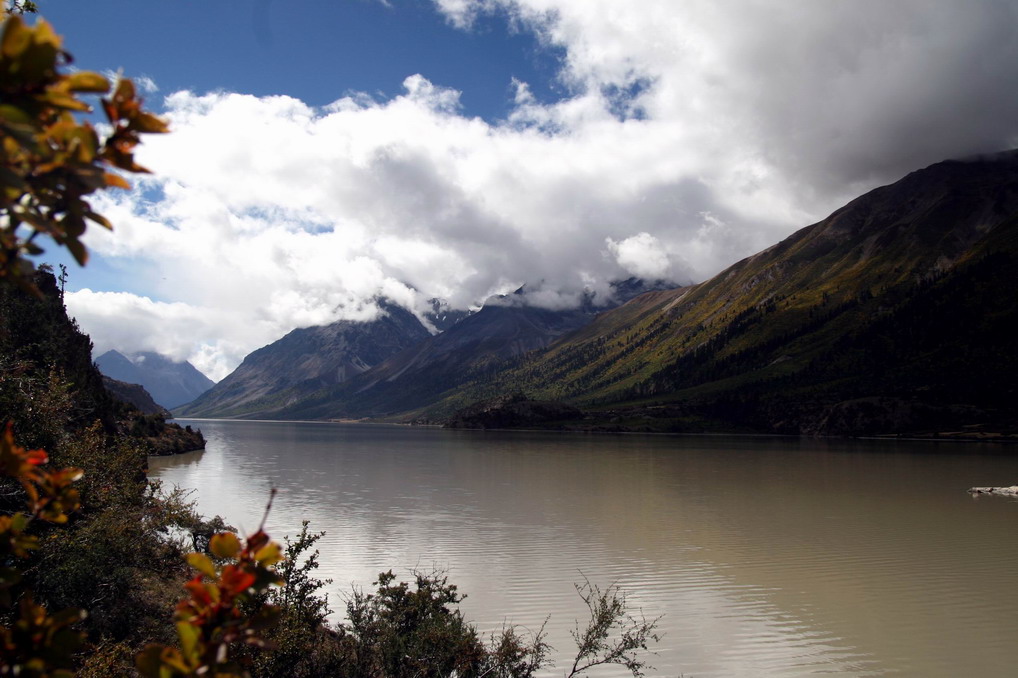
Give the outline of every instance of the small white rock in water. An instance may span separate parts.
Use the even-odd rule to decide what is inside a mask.
[[[1008,496],[1018,496],[1018,485],[1007,487],[973,487],[968,490],[969,493],[976,494],[994,494]]]

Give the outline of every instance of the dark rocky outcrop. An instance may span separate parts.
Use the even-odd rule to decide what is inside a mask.
[[[556,423],[572,421],[582,418],[583,412],[577,408],[562,402],[530,400],[524,393],[516,393],[472,405],[457,411],[444,424],[445,428],[495,429],[504,428],[547,428]]]

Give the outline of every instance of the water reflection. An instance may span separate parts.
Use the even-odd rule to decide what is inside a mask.
[[[272,534],[294,533],[305,518],[328,533],[321,543],[323,576],[334,578],[334,594],[369,586],[379,571],[443,568],[468,596],[465,611],[483,629],[499,628],[506,621],[536,628],[549,613],[550,640],[565,658],[570,646],[569,630],[584,609],[571,584],[585,576],[598,583],[619,582],[649,617],[664,614],[665,638],[654,663],[661,675],[726,676],[795,676],[808,674],[954,676],[980,671],[1003,676],[1015,663],[1017,576],[1012,565],[1018,549],[1012,538],[1018,502],[973,500],[963,490],[972,485],[1010,484],[1018,475],[1018,462],[1013,455],[987,454],[988,447],[765,438],[602,436],[478,432],[347,425],[195,421],[209,440],[207,453],[151,460],[153,476],[197,490],[199,506],[251,531],[258,525],[271,486],[281,490],[268,525]]]

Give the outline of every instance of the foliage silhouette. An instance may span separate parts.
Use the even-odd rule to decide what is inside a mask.
[[[81,238],[89,221],[111,229],[108,219],[93,211],[86,198],[95,191],[111,187],[130,188],[128,182],[113,169],[139,173],[148,171],[135,162],[133,152],[142,134],[167,132],[167,123],[143,109],[131,80],[121,79],[115,85],[100,74],[81,70],[67,74],[60,72],[72,59],[62,48],[62,40],[43,19],[30,27],[15,13],[6,19],[0,41],[0,129],[3,139],[0,154],[0,279],[7,278],[36,293],[30,276],[33,266],[26,257],[43,252],[36,237],[47,234],[54,242],[67,248],[79,264],[84,265],[89,257]],[[75,119],[75,114],[91,112],[91,107],[78,96],[84,94],[105,95],[100,104],[112,131],[101,140],[91,122]],[[20,8],[31,11],[31,4]]]

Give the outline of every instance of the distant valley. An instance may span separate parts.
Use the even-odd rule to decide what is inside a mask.
[[[1011,153],[939,163],[861,196],[822,221],[694,286],[647,291],[612,309],[544,310],[527,304],[525,296],[496,300],[433,336],[413,314],[391,304],[374,323],[344,323],[297,331],[250,355],[236,371],[197,400],[175,411],[178,416],[301,419],[381,418],[390,421],[447,422],[462,408],[491,400],[562,402],[562,418],[542,421],[541,426],[597,430],[712,431],[838,435],[895,435],[990,437],[1015,434],[1018,367],[1013,347],[1018,315],[1018,154]]]
[[[128,384],[141,385],[156,404],[167,410],[189,402],[214,386],[214,383],[187,361],[174,361],[155,352],[142,352],[128,356],[113,349],[99,356],[95,362],[102,374],[111,379]]]

